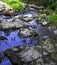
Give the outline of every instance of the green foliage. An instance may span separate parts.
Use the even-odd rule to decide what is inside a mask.
[[[46,10],[46,14],[51,15],[54,11],[51,9],[47,7]]]
[[[54,10],[55,9],[57,8],[57,0],[41,0],[42,4],[46,7],[49,7]]]
[[[22,0],[4,0],[4,2],[10,5],[14,10],[19,11],[23,10],[23,5]]]
[[[52,14],[47,18],[48,20],[49,22],[50,20],[50,24],[54,26],[57,26],[57,14],[54,13]]]
[[[42,4],[46,7],[46,13],[50,16],[45,18],[50,22],[50,24],[57,27],[57,0],[41,0]]]

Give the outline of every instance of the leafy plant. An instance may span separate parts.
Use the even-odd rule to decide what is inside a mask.
[[[23,5],[22,0],[4,0],[4,2],[10,5],[14,10],[18,11],[22,11],[23,9]]]
[[[56,10],[57,4],[57,0],[41,0],[43,6],[44,5],[46,7],[48,7],[54,10],[55,8]]]
[[[55,11],[53,10],[48,7],[46,9],[46,14],[50,15]]]
[[[47,18],[48,20],[49,22],[50,20],[50,24],[57,27],[57,14],[54,13]]]

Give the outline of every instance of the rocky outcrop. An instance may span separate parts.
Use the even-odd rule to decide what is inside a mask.
[[[0,29],[8,29],[15,28],[19,28],[28,26],[28,24],[27,23],[20,20],[15,20],[14,22],[10,21],[10,22],[6,20],[2,20],[0,24]]]
[[[12,62],[13,64],[22,65],[29,65],[27,64],[32,65],[42,65],[40,64],[45,65],[55,65],[55,62],[52,61],[52,59],[50,59],[52,55],[50,56],[48,56],[50,52],[51,54],[54,50],[54,46],[50,43],[52,42],[51,39],[47,39],[46,41],[45,39],[43,46],[40,45],[39,47],[39,45],[35,46],[28,47],[24,46],[14,47],[11,49],[9,49],[4,52],[5,54],[6,55],[7,55]],[[53,41],[53,43],[54,43],[54,42]],[[47,45],[47,43],[48,43],[48,44]]]

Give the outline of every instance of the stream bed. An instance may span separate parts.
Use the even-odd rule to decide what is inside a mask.
[[[33,18],[32,20],[27,23],[29,23],[29,27],[25,28],[16,29],[12,30],[13,29],[5,30],[0,30],[0,52],[2,60],[0,64],[1,65],[12,65],[12,64],[8,57],[4,56],[3,52],[7,50],[8,49],[18,46],[25,46],[29,47],[33,46],[38,45],[39,41],[39,38],[44,38],[45,39],[51,37],[53,36],[51,35],[54,35],[51,31],[50,32],[46,26],[43,26],[39,23],[37,18]],[[26,11],[26,14],[20,14],[19,16],[19,14],[16,16],[32,17],[37,16],[37,12],[33,11],[30,11],[26,9],[27,13]],[[12,18],[7,16],[1,15],[0,16],[0,20],[7,19],[8,21],[12,21],[10,20],[14,19],[14,17]],[[24,21],[23,18],[22,20]],[[15,22],[14,21],[14,23],[15,23]]]

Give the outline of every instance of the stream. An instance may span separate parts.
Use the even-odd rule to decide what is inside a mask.
[[[2,60],[2,63],[1,61],[0,65],[12,65],[11,61],[8,59],[10,58],[8,58],[5,56],[4,56],[3,52],[8,49],[16,46],[33,46],[38,44],[39,40],[37,39],[41,38],[39,37],[46,38],[50,37],[54,34],[48,30],[47,27],[43,27],[40,23],[39,24],[37,18],[34,19],[28,23],[33,26],[31,28],[29,25],[28,29],[33,30],[37,33],[37,35],[33,35],[33,34],[30,36],[24,37],[22,34],[18,35],[20,31],[20,29],[10,30],[6,31],[8,30],[0,30],[0,38],[1,36],[0,43],[0,52]],[[27,9],[25,10],[27,11],[26,14],[20,14],[20,16],[25,16],[32,17],[30,16],[35,16],[38,14],[34,11],[30,11]],[[3,15],[0,15],[0,20],[7,19],[7,20],[11,20],[11,17]],[[18,13],[17,17],[19,15]],[[21,29],[22,29],[22,28],[21,27]],[[26,34],[27,34],[27,33],[26,32]]]

